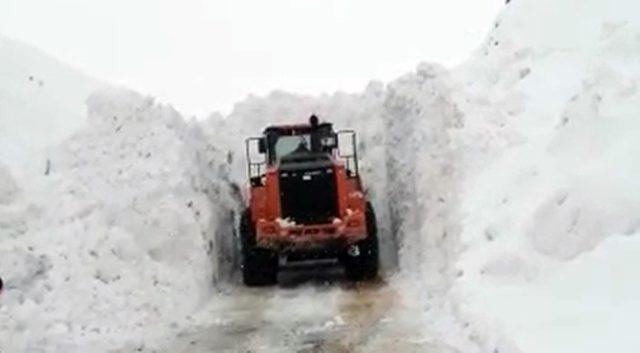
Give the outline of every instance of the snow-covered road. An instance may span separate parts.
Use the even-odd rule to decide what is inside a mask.
[[[438,340],[437,335],[430,335],[423,320],[428,319],[415,314],[425,304],[409,292],[404,293],[397,287],[382,280],[366,284],[350,284],[342,281],[339,270],[335,268],[324,268],[321,272],[315,271],[315,279],[298,283],[294,277],[299,274],[308,277],[309,273],[285,274],[280,288],[260,289],[238,289],[215,298],[215,302],[197,315],[206,315],[214,318],[215,324],[207,326],[195,326],[181,333],[163,352],[170,353],[240,352],[329,352],[333,353],[356,352],[424,352],[445,353],[458,351]]]
[[[218,324],[182,334],[177,345],[171,348],[166,352],[230,352],[253,351],[286,352],[350,352],[387,330],[393,319],[389,317],[391,312],[398,303],[397,294],[392,288],[382,283],[363,286],[335,288],[336,284],[330,285],[311,285],[300,288],[240,291],[217,299],[219,307],[207,313],[221,319]],[[385,341],[394,340],[392,336],[386,337]]]

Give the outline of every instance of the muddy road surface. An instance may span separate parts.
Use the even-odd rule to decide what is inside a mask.
[[[401,289],[400,281],[378,280],[374,282],[355,284],[345,281],[341,269],[333,264],[322,268],[289,268],[281,273],[278,286],[270,288],[248,288],[238,287],[216,297],[214,302],[199,314],[210,317],[212,324],[196,326],[180,333],[165,353],[246,352],[294,352],[307,353],[382,352],[457,352],[425,333],[426,319],[421,298],[411,291]]]

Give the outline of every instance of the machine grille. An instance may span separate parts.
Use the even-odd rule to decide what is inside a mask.
[[[288,219],[300,224],[311,224],[330,223],[337,214],[336,186],[334,173],[331,167],[316,168],[318,169],[281,171],[279,176],[280,182],[281,213],[283,218]]]

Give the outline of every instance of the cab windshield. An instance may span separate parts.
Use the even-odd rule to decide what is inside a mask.
[[[310,134],[300,134],[302,135],[284,136],[280,136],[277,140],[274,147],[275,156],[275,160],[278,161],[283,157],[294,154],[300,153],[311,152],[311,139]]]

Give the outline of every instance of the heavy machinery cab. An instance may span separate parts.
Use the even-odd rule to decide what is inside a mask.
[[[312,167],[314,163],[321,164],[328,162],[336,162],[340,160],[346,164],[346,170],[349,177],[358,177],[358,167],[355,132],[350,130],[335,132],[331,123],[320,123],[316,125],[311,124],[270,126],[265,129],[262,136],[246,139],[246,148],[249,176],[252,186],[264,186],[264,177],[267,168],[277,168],[280,164],[286,169],[303,169],[307,167]],[[341,149],[338,144],[339,140],[349,145]],[[262,156],[256,158],[255,149]]]
[[[242,267],[244,282],[248,285],[262,285],[275,283],[279,263],[302,258],[337,258],[344,266],[347,277],[357,280],[374,278],[378,273],[378,245],[375,215],[371,204],[366,200],[359,175],[355,131],[334,131],[331,123],[319,123],[315,116],[311,116],[308,124],[268,126],[260,137],[246,139],[246,148],[250,185],[248,206],[242,215],[239,229],[242,253]]]

